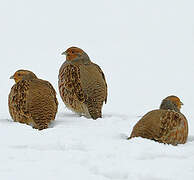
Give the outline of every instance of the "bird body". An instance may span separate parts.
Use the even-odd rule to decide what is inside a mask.
[[[61,97],[66,106],[71,110],[81,115],[85,115],[86,117],[96,119],[101,117],[101,111],[104,101],[106,104],[107,96],[107,86],[106,82],[105,77],[100,67],[96,64],[90,61],[90,60],[86,53],[81,50],[81,49],[73,47],[66,51],[69,53],[73,51],[79,50],[80,56],[76,55],[75,57],[71,54],[74,58],[69,60],[67,55],[67,60],[64,62],[59,71],[59,89]]]
[[[54,89],[51,84],[47,81],[39,79],[36,76],[35,78],[27,79],[24,78],[18,81],[17,82],[17,77],[15,80],[16,82],[11,89],[9,96],[9,110],[10,114],[14,121],[31,125],[35,128],[41,130],[47,128],[50,122],[55,119],[56,113],[57,113],[58,103],[56,96],[56,93]],[[29,71],[21,70],[15,73],[15,77],[18,73],[24,75],[26,73],[28,74]]]
[[[141,137],[157,141],[163,143],[175,145],[179,144],[183,144],[186,143],[188,135],[188,125],[186,117],[181,113],[180,112],[179,108],[173,106],[172,103],[168,106],[169,101],[167,101],[167,104],[165,104],[166,100],[165,98],[165,102],[163,99],[161,106],[159,107],[165,107],[164,109],[160,109],[154,110],[149,112],[140,119],[134,127],[131,134],[129,138],[130,139],[134,137]],[[170,108],[174,108],[178,110],[176,111]],[[169,100],[169,97],[167,97],[167,100]]]
[[[141,137],[153,140],[155,140],[162,143],[173,144],[171,145],[183,144],[186,142],[188,134],[188,124],[186,119],[184,115],[180,113],[174,112],[176,111],[157,109],[159,110],[154,110],[149,112],[144,116],[142,118],[134,127],[132,132],[130,138],[137,137]]]

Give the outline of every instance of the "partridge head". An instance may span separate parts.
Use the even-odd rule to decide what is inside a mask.
[[[16,83],[17,83],[22,80],[28,80],[37,79],[36,75],[32,72],[28,70],[19,70],[15,72],[14,75],[11,76],[10,79],[14,79]]]
[[[183,104],[179,98],[176,96],[172,95],[170,96],[169,96],[162,100],[162,102],[160,106],[160,109],[173,110],[177,112],[180,112],[181,107]]]
[[[78,62],[86,64],[90,62],[91,62],[89,56],[81,49],[77,47],[72,47],[68,48],[64,53],[63,51],[62,55],[66,55],[66,60],[69,62]]]

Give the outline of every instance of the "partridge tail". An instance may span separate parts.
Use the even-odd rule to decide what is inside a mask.
[[[39,130],[42,130],[48,128],[48,123],[40,123],[36,125],[38,126],[34,127]]]
[[[33,128],[40,130],[42,130],[48,128],[48,124],[49,124],[47,120],[45,119],[44,118],[44,117],[40,119],[38,118],[33,118]]]
[[[91,103],[93,104],[88,104],[88,111],[90,115],[92,118],[92,119],[96,120],[98,118],[102,118],[102,112],[101,114],[102,105],[100,105],[97,103]]]

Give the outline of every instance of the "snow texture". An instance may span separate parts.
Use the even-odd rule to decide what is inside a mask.
[[[0,108],[0,180],[32,180],[36,179],[57,180],[65,179],[70,180],[162,180],[194,180],[194,59],[194,1],[190,0],[137,0],[133,1],[125,0],[100,0],[96,1],[86,0],[79,1],[73,0],[57,0],[53,1],[39,0],[30,1],[22,0],[7,0],[0,3],[0,20],[1,24],[0,33],[0,57],[1,69],[0,73],[1,81],[0,95],[1,99]],[[57,85],[58,71],[65,58],[60,54],[70,46],[77,46],[85,50],[93,61],[102,67],[108,83],[108,102],[103,109],[103,118],[96,121],[78,116],[66,109],[60,98]],[[40,78],[50,81],[56,89],[59,102],[59,110],[55,121],[48,129],[41,131],[36,130],[26,125],[14,122],[9,115],[7,101],[10,90],[14,83],[9,77],[18,69],[30,69]],[[138,137],[128,141],[126,139],[130,134],[135,123],[148,111],[158,108],[162,99],[171,94],[179,96],[184,105],[181,111],[188,118],[189,128],[189,135],[187,144],[175,146],[162,144]]]

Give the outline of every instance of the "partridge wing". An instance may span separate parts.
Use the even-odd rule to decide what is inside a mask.
[[[79,66],[74,65],[65,63],[61,66],[59,73],[59,82],[58,82],[60,94],[62,99],[65,103],[66,104],[67,104],[74,108],[72,109],[77,109],[75,101],[78,101],[82,103],[85,102],[85,98],[83,90],[81,85],[80,74],[80,70]]]
[[[12,118],[15,121],[23,123],[27,123],[28,122],[28,118],[30,118],[30,115],[27,106],[27,96],[29,92],[29,83],[25,81],[20,81],[20,82],[14,85],[11,89],[8,99],[9,111]]]
[[[84,102],[88,108],[88,110],[90,114],[93,119],[97,119],[97,118],[101,117],[101,111],[104,100],[106,103],[107,97],[107,85],[106,83],[104,73],[103,75],[102,71],[99,66],[93,63],[82,66],[80,66],[80,73],[81,87],[82,87],[85,99],[85,102]]]

